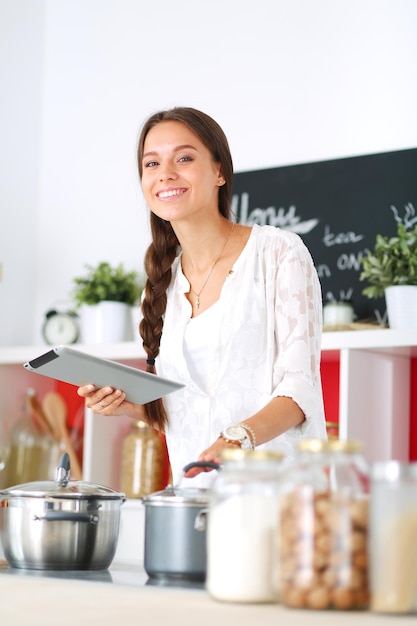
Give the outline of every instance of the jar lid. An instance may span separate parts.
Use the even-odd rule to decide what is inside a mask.
[[[412,479],[415,481],[417,478],[417,462],[402,462],[394,460],[389,461],[379,461],[374,463],[371,468],[371,476],[372,480],[382,480],[388,482],[395,482],[406,479]]]
[[[245,460],[245,461],[252,462],[269,460],[274,461],[281,461],[285,456],[279,451],[267,449],[245,450],[237,447],[235,448],[226,448],[222,451],[221,456],[222,462],[229,462]]]
[[[312,452],[330,451],[351,452],[358,452],[363,451],[364,445],[361,441],[332,439],[333,440],[324,440],[316,438],[310,439],[302,439],[297,444],[297,449],[301,452],[307,451]]]
[[[147,429],[148,427],[148,423],[143,420],[136,420],[138,421],[133,421],[131,424],[131,428]]]

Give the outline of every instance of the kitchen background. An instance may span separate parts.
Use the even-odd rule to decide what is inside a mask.
[[[229,138],[237,172],[417,147],[417,82],[415,78],[417,5],[413,0],[231,0],[146,2],[139,0],[0,0],[0,131],[2,150],[0,156],[0,301],[1,305],[0,346],[41,344],[40,328],[47,309],[68,303],[73,277],[81,273],[85,263],[106,260],[139,269],[149,240],[148,219],[136,173],[135,152],[139,129],[146,116],[158,109],[181,104],[201,108],[219,121]]]

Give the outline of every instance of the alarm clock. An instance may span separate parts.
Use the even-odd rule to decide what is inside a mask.
[[[42,328],[42,335],[45,341],[48,345],[65,344],[69,344],[76,343],[80,334],[80,329],[77,315],[69,311],[64,311],[50,310],[45,315],[45,319]]]

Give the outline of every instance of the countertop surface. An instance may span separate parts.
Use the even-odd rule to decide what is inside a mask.
[[[252,626],[256,624],[269,626],[351,626],[353,618],[359,626],[398,626],[416,624],[416,616],[397,616],[377,615],[369,612],[311,611],[287,609],[277,604],[242,604],[222,603],[212,600],[202,585],[183,587],[152,585],[143,571],[118,565],[103,572],[66,573],[33,572],[8,568],[7,563],[0,561],[0,623],[9,626],[28,624],[32,626],[77,626],[81,625],[120,626],[142,625],[163,626],[173,622],[186,626]]]

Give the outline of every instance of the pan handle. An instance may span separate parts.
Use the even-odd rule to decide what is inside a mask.
[[[207,516],[209,511],[208,507],[200,510],[197,514],[195,518],[194,525],[194,529],[200,532],[202,532],[206,530],[207,524]]]
[[[41,521],[41,520],[50,521],[67,521],[84,522],[88,523],[97,524],[99,520],[99,516],[93,514],[83,513],[68,511],[51,511],[42,516],[34,516],[34,520]]]
[[[217,470],[219,470],[221,466],[218,463],[206,461],[195,461],[197,462],[192,462],[188,464],[183,468],[183,472],[184,474],[194,467],[203,468],[209,468]]]

